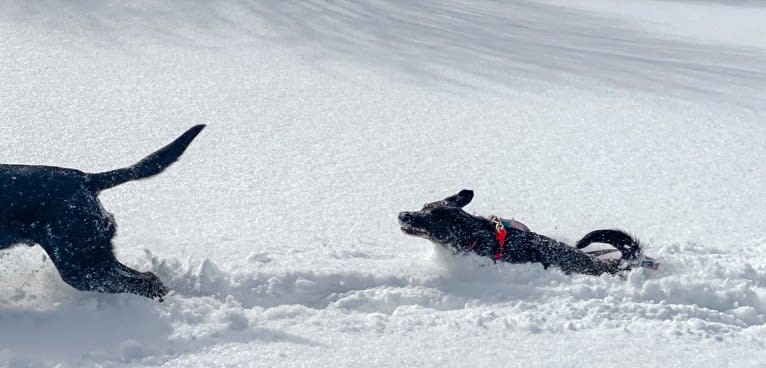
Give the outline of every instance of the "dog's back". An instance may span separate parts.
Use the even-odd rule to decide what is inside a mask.
[[[81,199],[86,196],[82,191],[88,175],[78,170],[46,166],[12,165],[0,165],[0,248],[8,247],[15,242],[31,242],[33,237],[32,231],[40,224],[46,222],[53,214],[55,207],[69,203],[77,203],[77,199]]]

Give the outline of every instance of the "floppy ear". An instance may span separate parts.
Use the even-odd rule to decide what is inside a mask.
[[[464,189],[459,192],[459,193],[439,201],[434,202],[425,204],[423,208],[425,210],[443,206],[450,207],[462,207],[470,203],[473,197],[473,191]]]
[[[474,194],[472,190],[464,189],[457,194],[447,198],[445,200],[449,205],[459,207],[464,207],[472,201]]]

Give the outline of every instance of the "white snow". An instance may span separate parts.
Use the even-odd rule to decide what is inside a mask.
[[[129,266],[153,271],[177,291],[162,304],[134,296],[81,293],[64,284],[40,248],[18,247],[0,252],[0,367],[150,367],[273,366],[568,367],[761,367],[766,359],[766,173],[764,167],[766,128],[766,7],[758,1],[455,1],[170,1],[5,0],[0,2],[0,162],[57,165],[97,172],[128,165],[163,145],[194,124],[209,124],[179,162],[160,176],[103,192],[102,201],[118,220],[117,256]],[[534,230],[570,242],[596,228],[623,228],[637,235],[663,266],[657,273],[632,272],[627,278],[570,276],[535,265],[496,264],[476,257],[457,256],[399,231],[395,215],[464,189],[476,190],[469,212],[518,218]]]

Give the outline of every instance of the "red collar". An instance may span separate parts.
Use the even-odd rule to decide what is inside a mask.
[[[495,237],[498,242],[499,246],[494,257],[494,260],[497,261],[502,259],[505,246],[505,240],[507,235],[507,231],[502,222],[502,219],[496,216],[492,216],[490,219],[495,226]]]
[[[495,236],[499,246],[493,258],[495,262],[502,259],[505,246],[505,241],[507,234],[507,230],[503,224],[502,219],[496,216],[491,216],[490,218],[491,222],[495,225]],[[467,251],[470,252],[474,250],[478,243],[478,240],[475,240]]]

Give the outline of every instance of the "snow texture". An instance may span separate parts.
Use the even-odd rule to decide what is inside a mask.
[[[129,266],[155,272],[176,291],[162,304],[135,296],[80,293],[63,283],[40,247],[17,247],[0,252],[0,367],[312,367],[407,366],[430,367],[762,367],[766,359],[766,172],[762,163],[766,153],[766,9],[760,1],[523,1],[391,0],[385,1],[5,0],[0,5],[0,161],[72,167],[96,173],[132,164],[198,122],[209,125],[176,165],[159,176],[103,192],[101,200],[119,224],[115,253]],[[510,265],[449,252],[399,232],[396,215],[464,189],[476,190],[469,212],[517,218],[538,232],[570,242],[596,228],[623,228],[638,236],[663,266],[658,272],[633,271],[626,278],[570,276],[532,264]]]

